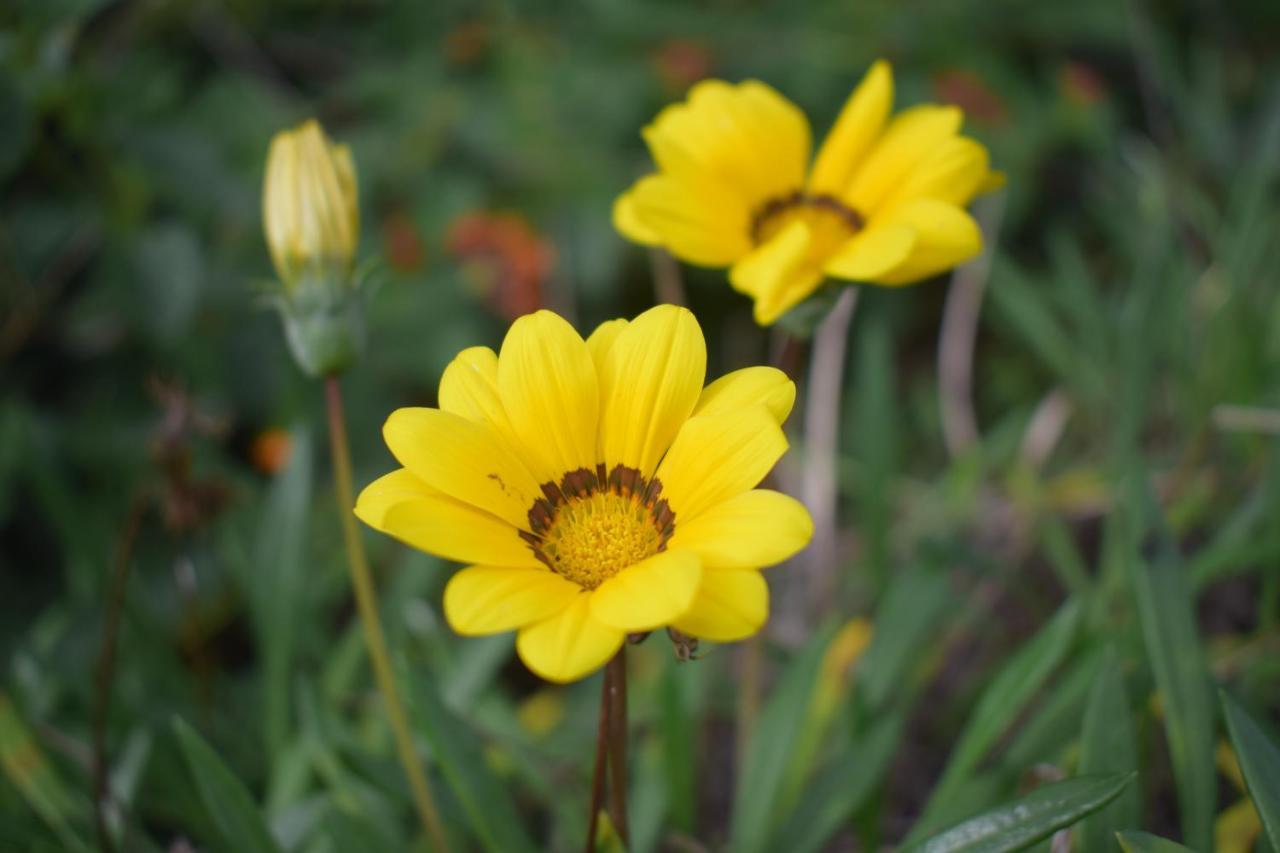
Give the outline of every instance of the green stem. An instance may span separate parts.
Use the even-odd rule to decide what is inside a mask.
[[[325,379],[330,438],[341,524],[353,591],[377,686],[384,700],[400,760],[410,784],[412,797],[421,822],[435,849],[444,852],[449,848],[427,779],[417,759],[406,715],[395,683],[379,614],[374,585],[353,512],[355,502],[341,388],[336,375]]]

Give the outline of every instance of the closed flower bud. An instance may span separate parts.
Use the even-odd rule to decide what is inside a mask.
[[[271,142],[264,185],[263,210],[265,236],[282,289],[278,302],[290,348],[305,372],[317,376],[335,374],[354,362],[362,349],[364,335],[361,305],[352,265],[359,235],[358,195],[353,159],[347,146],[333,144],[316,121],[311,119],[295,129],[279,132]]]

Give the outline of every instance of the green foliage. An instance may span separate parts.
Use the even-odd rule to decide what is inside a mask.
[[[1083,776],[1047,785],[1009,804],[969,819],[928,839],[921,844],[908,846],[907,850],[918,850],[924,853],[997,853],[1024,849],[1091,814],[1115,799],[1134,778],[1130,775]]]
[[[1223,783],[1213,755],[1229,739],[1271,848],[1279,848],[1275,722],[1280,704],[1280,287],[1280,62],[1275,4],[1016,4],[963,0],[727,4],[523,3],[126,3],[23,0],[0,5],[0,747],[0,850],[92,850],[104,831],[117,850],[411,851],[425,845],[368,663],[342,559],[319,387],[293,364],[271,306],[270,263],[260,229],[261,177],[271,133],[314,114],[353,151],[360,178],[365,356],[343,379],[358,486],[392,467],[378,428],[396,406],[435,404],[440,371],[462,347],[501,344],[525,258],[459,251],[452,233],[470,215],[517,212],[554,260],[530,297],[569,315],[581,330],[654,302],[651,256],[613,232],[610,204],[651,163],[640,130],[701,75],[767,81],[806,110],[817,141],[872,58],[892,58],[899,104],[956,100],[1009,185],[974,208],[994,260],[981,280],[971,368],[972,445],[948,450],[938,346],[952,283],[862,290],[849,341],[838,462],[841,561],[829,599],[814,603],[805,559],[769,571],[771,622],[754,647],[702,645],[697,661],[677,664],[661,633],[630,647],[631,850],[893,849],[953,825],[981,849],[1010,849],[1069,827],[1078,850],[1212,849]],[[543,686],[517,662],[510,637],[458,638],[443,621],[440,594],[453,566],[368,533],[382,616],[412,710],[416,744],[456,850],[583,849],[600,682]],[[722,271],[681,265],[683,285],[709,341],[709,377],[771,360],[796,377],[801,394],[787,430],[793,449],[767,486],[799,494],[808,337],[838,293],[833,287],[773,330],[758,329]],[[831,663],[831,628],[857,616],[875,626],[871,644],[855,662]],[[108,647],[115,671],[100,687]]]

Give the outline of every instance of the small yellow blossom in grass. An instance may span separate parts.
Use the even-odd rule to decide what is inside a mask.
[[[963,116],[959,107],[927,104],[892,115],[893,81],[889,64],[879,60],[852,94],[811,165],[811,132],[805,114],[772,88],[756,80],[735,84],[710,79],[693,86],[685,102],[667,107],[642,133],[659,171],[642,178],[616,201],[613,215],[616,228],[635,243],[662,247],[683,260],[707,267],[729,267],[732,286],[754,299],[756,321],[768,325],[816,291],[826,277],[891,286],[914,283],[944,271],[976,255],[982,249],[979,228],[963,208],[976,195],[1001,185],[1003,177],[990,169],[987,149],[959,133]]]
[[[278,133],[273,139],[269,151],[263,197],[263,217],[267,241],[276,271],[286,288],[295,288],[301,277],[319,272],[350,276],[359,233],[359,220],[355,171],[351,154],[347,146],[332,143],[316,120],[309,120],[295,129]]]
[[[363,313],[353,263],[359,235],[358,195],[353,157],[348,147],[332,143],[317,122],[311,119],[295,129],[278,133],[270,143],[263,194],[263,218],[267,244],[282,286],[274,301],[280,312],[291,351],[302,368],[312,376],[336,375],[357,360],[364,343]]]
[[[759,569],[783,561],[808,544],[813,522],[800,502],[777,492],[756,488],[788,447],[781,426],[794,402],[795,386],[776,368],[750,367],[727,374],[704,388],[706,352],[702,331],[690,311],[664,304],[634,319],[604,322],[585,341],[565,320],[547,310],[524,316],[513,323],[498,353],[481,346],[462,351],[441,376],[438,408],[405,408],[390,415],[383,436],[402,468],[375,481],[359,496],[355,512],[366,523],[424,551],[471,565],[452,576],[444,592],[444,616],[459,634],[479,636],[517,630],[516,649],[530,670],[553,682],[575,681],[600,667],[616,653],[629,634],[671,626],[688,635],[719,641],[739,640],[755,633],[767,620],[769,591]]]

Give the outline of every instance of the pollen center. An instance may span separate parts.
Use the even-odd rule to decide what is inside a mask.
[[[660,499],[661,485],[658,481],[647,482],[636,470],[617,465],[606,478],[603,465],[594,472],[583,469],[567,474],[560,483],[543,485],[544,498],[540,498],[528,512],[533,534],[522,534],[537,557],[557,573],[587,589],[592,589],[619,572],[663,550],[674,528],[674,516],[665,500]]]
[[[804,221],[808,227],[810,236],[810,254],[816,258],[824,257],[865,227],[865,221],[861,214],[834,196],[823,194],[808,194],[798,190],[787,195],[772,199],[761,207],[752,218],[750,236],[754,245],[762,245],[795,221]]]

